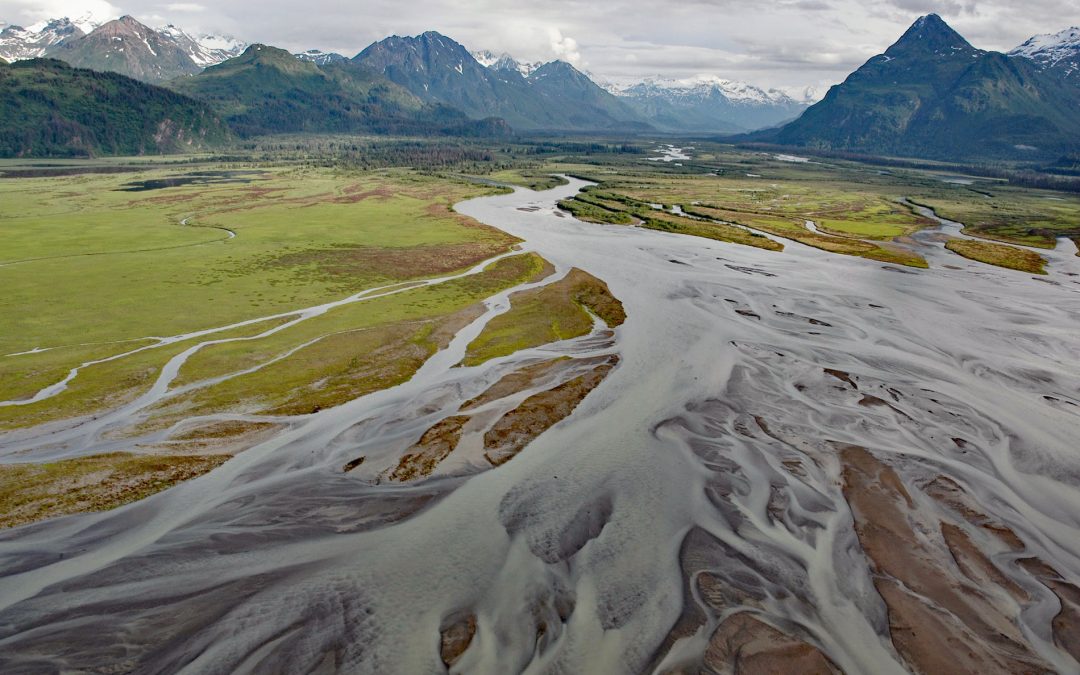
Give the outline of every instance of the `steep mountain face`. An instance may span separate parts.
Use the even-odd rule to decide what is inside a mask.
[[[27,28],[11,25],[4,27],[0,34],[0,59],[6,62],[42,57],[51,49],[64,42],[83,37],[84,31],[75,23],[65,17],[34,25]]]
[[[1080,145],[1080,116],[1074,114],[1080,104],[1080,89],[1065,87],[1041,72],[1035,61],[975,49],[935,14],[918,19],[904,35],[882,55],[874,56],[793,123],[760,138],[794,145],[850,151],[950,159],[981,158],[1055,158]]]
[[[403,88],[370,71],[352,63],[319,65],[312,61],[299,59],[284,50],[257,44],[251,46],[240,56],[208,68],[196,76],[172,81],[168,86],[214,106],[240,136],[250,136],[266,134],[315,132],[328,133],[478,133],[479,124],[470,120],[462,112],[443,106],[426,104]],[[497,125],[489,122],[484,133],[495,133]]]
[[[582,129],[594,128],[597,120],[604,120],[606,127],[617,126],[620,120],[625,128],[631,128],[631,119],[641,128],[647,128],[646,124],[624,103],[596,84],[587,76],[565,61],[557,60],[542,65],[531,73],[526,80],[528,86],[543,98],[544,105],[553,110],[561,110],[571,128]]]
[[[615,93],[659,129],[676,132],[681,131],[733,133],[771,127],[794,119],[804,111],[808,103],[794,100],[785,93],[775,90],[766,91],[748,84],[711,77],[700,77],[683,80],[652,78],[630,86],[614,89]]]
[[[185,75],[195,74],[201,69],[183,47],[170,37],[159,33],[128,16],[103,24],[85,36],[74,40],[66,40],[49,51],[49,55],[79,67],[103,71],[117,72],[146,82],[161,82]]]
[[[609,130],[645,127],[636,113],[567,64],[539,68],[526,79],[517,68],[490,69],[480,63],[460,44],[436,32],[430,32],[414,37],[391,37],[371,45],[352,60],[383,75],[406,88],[425,101],[450,105],[475,118],[501,117],[518,130]],[[556,85],[561,83],[571,88],[561,95]],[[585,93],[584,103],[577,97]]]
[[[1072,83],[1080,86],[1080,28],[1072,27],[1055,34],[1046,34],[1034,36],[1007,54],[1011,56],[1025,58],[1037,64],[1040,70],[1050,72],[1068,80]]]
[[[54,59],[33,59],[0,66],[0,156],[15,157],[130,155],[192,151],[214,146],[226,140],[229,135],[225,125],[206,105],[168,90],[140,82],[118,74],[79,69]]]
[[[301,53],[294,54],[295,57],[301,60],[315,63],[318,65],[335,64],[342,64],[348,61],[348,58],[340,54],[332,52],[326,52],[316,49],[312,49]]]
[[[163,52],[171,54],[174,46],[187,55],[198,68],[203,68],[236,56],[244,51],[246,44],[228,36],[208,35],[195,36],[172,24],[155,30],[142,25],[127,16],[120,20],[121,27],[111,27],[108,37],[90,42],[84,42],[76,48],[75,43],[102,25],[84,18],[73,21],[67,18],[55,19],[26,28],[7,26],[0,33],[0,57],[9,62],[25,59],[47,56],[85,63],[108,61],[105,69],[115,69],[107,66],[116,60],[126,62],[131,45],[123,44],[126,38],[137,38],[150,53],[150,60],[160,60]],[[139,44],[135,43],[136,54],[131,57],[138,61],[147,61],[147,51],[139,49]],[[70,44],[74,53],[59,48],[64,44]],[[150,68],[152,76],[148,79],[162,79]],[[162,66],[167,70],[170,66],[163,62]],[[185,62],[183,70],[190,70]],[[159,48],[163,43],[167,49]],[[120,36],[120,40],[111,39]]]
[[[177,26],[170,24],[157,30],[158,34],[176,44],[198,67],[203,68],[220,63],[226,60],[240,55],[247,48],[246,44],[229,36],[213,35],[207,35],[193,36]]]

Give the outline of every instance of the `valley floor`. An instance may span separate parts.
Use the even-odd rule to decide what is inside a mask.
[[[127,193],[177,171],[0,181],[7,316],[0,338],[0,526],[0,667],[12,672],[58,669],[403,672],[1072,672],[1080,669],[1080,464],[1074,445],[1080,434],[1080,256],[1066,235],[1027,272],[979,261],[1003,256],[950,217],[975,216],[977,201],[921,178],[698,152],[712,171],[632,161],[584,164],[576,157],[497,176],[499,180],[563,185],[538,193],[400,171],[363,172],[271,167],[213,176],[199,184]],[[1036,233],[1019,238],[986,224],[1018,252],[1047,242]],[[540,167],[596,180],[544,181]]]

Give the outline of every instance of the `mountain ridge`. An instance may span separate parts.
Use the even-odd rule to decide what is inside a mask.
[[[1080,121],[1074,111],[1080,108],[1080,88],[1059,85],[1059,80],[1042,73],[1035,61],[977,49],[933,13],[919,19],[883,53],[871,58],[796,120],[778,130],[759,135],[755,139],[811,148],[934,158],[993,158],[1054,159],[1080,147]]]
[[[509,132],[494,120],[471,120],[458,110],[426,103],[403,88],[375,73],[351,62],[321,64],[298,58],[284,49],[253,43],[241,55],[207,68],[195,76],[173,80],[168,87],[214,106],[240,137],[282,133],[445,133],[502,135]]]
[[[433,30],[417,36],[392,36],[372,44],[355,56],[353,62],[362,64],[406,88],[424,100],[454,106],[474,117],[501,117],[516,129],[537,130],[605,131],[649,128],[635,112],[568,64],[556,66],[545,64],[524,77],[518,70],[488,68],[483,65],[464,47],[450,38]],[[561,94],[553,84],[554,79],[566,85],[567,90]],[[539,87],[532,86],[541,80],[545,83]]]

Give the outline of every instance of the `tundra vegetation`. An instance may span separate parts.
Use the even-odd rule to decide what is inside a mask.
[[[949,240],[947,249],[976,261],[1037,273],[1043,271],[1043,257],[1021,246],[1051,247],[1062,237],[1080,239],[1080,195],[1020,186],[999,177],[958,176],[955,168],[896,166],[822,157],[805,162],[782,161],[771,153],[702,142],[680,163],[648,161],[653,144],[555,139],[505,141],[282,136],[239,141],[230,154],[50,161],[0,161],[0,277],[5,320],[0,326],[0,400],[25,403],[0,407],[0,434],[43,424],[68,424],[118,408],[148,391],[170,359],[210,339],[182,365],[171,387],[184,387],[147,408],[129,427],[109,432],[132,445],[123,451],[42,464],[5,467],[0,476],[8,526],[64,513],[111,508],[201,474],[281,427],[277,424],[204,418],[215,415],[303,416],[404,381],[481,311],[481,301],[503,291],[550,276],[554,268],[535,254],[514,253],[515,238],[454,213],[454,203],[516,186],[549,190],[570,174],[598,183],[560,205],[584,221],[649,228],[782,252],[785,241],[796,241],[829,251],[918,268],[927,264],[905,237],[934,223],[900,200],[933,208],[980,240]],[[550,342],[592,332],[598,318],[614,329],[625,317],[603,281],[574,269],[546,285],[512,294],[510,310],[489,323],[468,348],[463,365],[470,366]],[[394,291],[300,320],[302,310],[378,287]],[[61,393],[35,402],[25,402],[84,363]],[[433,285],[422,282],[475,269],[483,271]]]
[[[547,169],[595,181],[597,185],[560,204],[563,209],[586,221],[640,226],[777,250],[783,246],[759,234],[796,241],[827,251],[915,267],[928,265],[906,238],[914,232],[938,224],[903,201],[932,208],[939,216],[963,223],[965,234],[1008,244],[1053,248],[1061,237],[1080,241],[1080,195],[1068,189],[1054,190],[1024,187],[1009,179],[982,175],[1011,176],[1016,172],[972,168],[972,176],[959,173],[962,168],[924,163],[897,167],[887,160],[878,162],[826,157],[793,158],[757,150],[697,143],[689,159],[674,163],[624,155],[548,162]],[[1002,265],[1003,256],[968,256],[981,262]]]

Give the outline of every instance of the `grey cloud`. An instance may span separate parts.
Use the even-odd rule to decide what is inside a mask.
[[[740,0],[683,0],[661,4],[653,0],[547,0],[543,2],[516,0],[367,0],[346,4],[330,0],[237,0],[215,3],[192,0],[0,0],[0,19],[26,21],[36,10],[45,19],[62,11],[77,17],[86,6],[112,5],[115,10],[159,23],[171,21],[191,30],[229,32],[241,38],[297,50],[313,48],[330,49],[351,56],[374,41],[392,34],[409,35],[436,29],[472,48],[507,52],[527,60],[555,58],[559,53],[574,55],[580,66],[603,78],[625,80],[657,74],[678,77],[708,73],[770,87],[798,87],[838,82],[867,58],[888,48],[918,15],[936,11],[979,48],[1009,49],[1036,33],[1051,32],[1080,23],[1080,4],[1072,0],[1030,0],[1021,6],[1013,0],[891,0],[869,3],[858,0],[780,0],[753,4]],[[192,11],[194,5],[203,5],[204,11]]]

